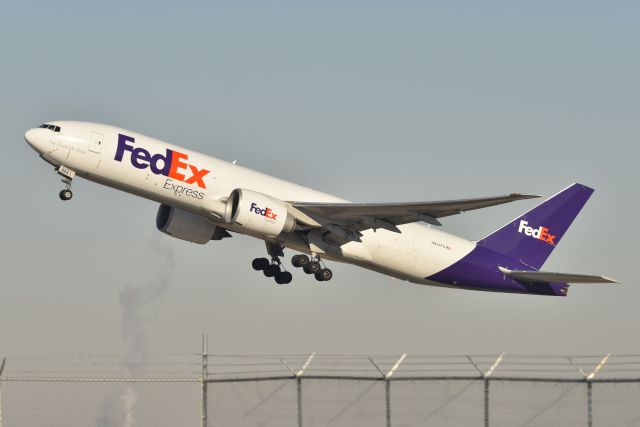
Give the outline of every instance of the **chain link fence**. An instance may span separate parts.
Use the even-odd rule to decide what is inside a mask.
[[[640,355],[555,356],[493,355],[453,356],[398,355],[390,356],[292,355],[208,355],[205,349],[202,354],[148,355],[132,364],[129,356],[14,357],[5,359],[0,370],[0,427],[77,426],[155,426],[261,426],[409,427],[415,426],[640,426]]]

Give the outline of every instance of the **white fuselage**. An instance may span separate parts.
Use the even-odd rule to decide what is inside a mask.
[[[33,128],[29,143],[50,163],[67,167],[83,178],[155,201],[201,215],[234,232],[243,233],[243,228],[225,223],[209,213],[224,210],[224,200],[234,189],[241,188],[266,194],[284,201],[307,202],[345,202],[340,198],[320,192],[203,154],[131,131],[107,125],[83,122],[60,121],[51,123],[60,126],[61,132]],[[422,284],[441,285],[424,279],[456,263],[474,249],[475,243],[418,222],[398,226],[401,234],[382,229],[364,231],[360,242],[355,241],[342,245],[339,250],[319,254],[324,258],[355,264],[399,278]],[[164,155],[168,149],[180,154],[177,165],[170,175],[155,174],[150,165],[152,161],[143,154],[128,152],[121,153],[121,161],[117,160],[118,137],[123,134],[136,140],[131,145],[145,150],[152,155]],[[307,253],[323,250],[285,235],[272,240],[292,249]],[[156,161],[156,169],[162,167],[162,161]],[[136,157],[137,168],[132,163],[132,156]],[[204,170],[209,171],[203,176],[196,176]]]

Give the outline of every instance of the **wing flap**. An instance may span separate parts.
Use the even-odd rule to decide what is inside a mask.
[[[593,275],[573,274],[538,271],[526,271],[510,270],[499,266],[500,271],[506,275],[515,279],[530,282],[553,283],[551,282],[572,283],[620,283],[615,280],[602,276]]]

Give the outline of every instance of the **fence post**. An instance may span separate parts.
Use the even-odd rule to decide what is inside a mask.
[[[298,427],[302,427],[303,423],[302,404],[302,380],[299,374],[296,378],[297,384],[297,409],[298,423]]]
[[[207,417],[208,413],[207,402],[208,398],[207,394],[208,382],[207,383],[208,375],[208,337],[205,333],[202,336],[202,364],[201,387],[201,393],[202,397],[201,406],[201,427],[207,427]]]
[[[588,427],[592,427],[593,425],[593,421],[592,400],[592,383],[591,381],[587,381],[587,415]]]
[[[483,374],[484,384],[484,426],[489,427],[490,423],[489,392],[490,388],[489,383],[489,378],[498,367],[498,366],[502,361],[506,353],[502,353],[495,361],[488,371]],[[468,356],[469,360],[475,365],[477,370],[477,365]]]
[[[489,422],[490,419],[489,414],[490,407],[489,409],[489,393],[490,387],[488,378],[484,378],[484,425],[485,427],[489,427],[490,423]]]
[[[4,426],[3,425],[2,406],[2,395],[1,391],[2,385],[2,377],[4,370],[6,362],[6,358],[3,358],[0,367],[0,427]]]
[[[385,387],[386,409],[386,425],[387,427],[391,427],[391,408],[390,387],[390,381],[387,377],[385,380]]]
[[[296,372],[292,371],[294,373],[297,383],[297,398],[298,420],[298,427],[302,427],[303,423],[302,402],[302,380],[301,378],[305,371],[308,367],[314,358],[316,354],[314,351],[308,358],[300,370]],[[291,370],[286,363],[287,368]]]
[[[587,388],[587,405],[588,427],[592,427],[593,423],[592,393],[592,381],[594,378],[605,365],[610,357],[610,354],[606,354],[599,363],[593,370],[590,374],[586,376]]]
[[[383,375],[385,382],[386,413],[386,426],[391,427],[391,408],[390,385],[390,378],[400,366],[407,356],[407,353],[401,355],[401,356],[393,366],[390,371]],[[379,369],[377,366],[369,356],[369,359],[379,371]]]

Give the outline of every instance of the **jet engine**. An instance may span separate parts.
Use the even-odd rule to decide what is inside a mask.
[[[211,222],[200,216],[184,210],[161,204],[158,210],[156,221],[156,225],[159,231],[178,239],[200,244],[204,244],[211,240],[219,240],[226,237],[232,237],[227,231],[217,226]]]
[[[272,197],[262,193],[244,189],[235,189],[228,198],[225,210],[224,219],[226,223],[239,225],[251,233],[267,237],[275,237],[283,233],[291,232],[295,229],[296,223],[295,219],[288,210],[287,204],[281,200]]]

